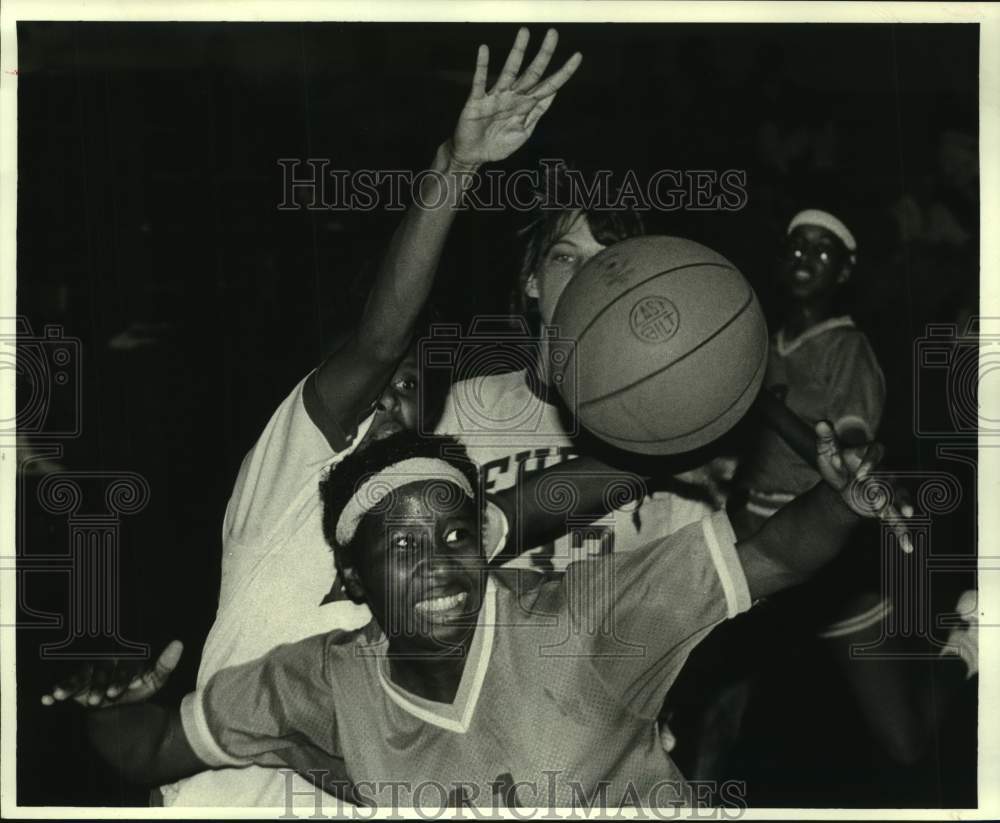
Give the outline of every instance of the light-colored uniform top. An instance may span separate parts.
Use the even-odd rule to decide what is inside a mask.
[[[485,493],[493,493],[513,487],[518,479],[578,456],[567,428],[572,422],[561,417],[558,406],[547,402],[531,390],[524,370],[458,381],[451,389],[436,432],[456,436],[466,448],[470,457],[479,465]],[[510,565],[529,565],[541,571],[561,570],[572,560],[589,554],[634,548],[669,534],[710,514],[713,508],[704,502],[663,491],[655,491],[641,502],[625,505],[594,523],[548,545],[533,549]]]

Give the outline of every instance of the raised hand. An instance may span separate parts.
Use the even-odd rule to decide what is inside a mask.
[[[582,57],[579,52],[570,57],[560,70],[542,80],[558,41],[558,33],[553,29],[548,30],[538,53],[524,72],[519,74],[529,40],[528,29],[521,27],[499,77],[490,91],[485,91],[489,62],[488,46],[480,46],[471,90],[460,116],[452,141],[452,150],[457,161],[470,166],[505,159],[526,142],[541,117],[551,105],[557,93],[579,67]]]
[[[112,659],[88,664],[65,680],[53,687],[52,691],[41,698],[42,704],[48,706],[71,699],[86,708],[105,708],[110,706],[141,702],[149,699],[163,687],[178,664],[183,651],[183,643],[174,639],[163,651],[152,667],[145,661],[137,661]]]
[[[912,515],[912,506],[907,503],[901,506],[903,513],[893,502],[895,490],[883,479],[872,478],[871,473],[878,465],[884,454],[884,447],[878,443],[872,443],[862,448],[842,450],[833,428],[827,421],[820,421],[816,426],[817,467],[823,480],[841,495],[842,501],[860,517],[881,519],[892,527],[904,551],[909,553],[913,550],[906,523],[906,516]]]

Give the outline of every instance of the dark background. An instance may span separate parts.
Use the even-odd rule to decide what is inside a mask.
[[[80,340],[81,436],[29,443],[61,443],[60,465],[77,471],[137,471],[148,480],[152,497],[141,513],[121,519],[122,633],[156,645],[181,636],[189,649],[170,691],[176,697],[190,687],[217,599],[221,519],[240,461],[278,403],[356,316],[369,276],[400,214],[277,210],[283,192],[277,158],[327,158],[340,169],[424,169],[452,128],[467,91],[478,42],[488,42],[496,70],[517,31],[509,24],[134,24],[21,22],[19,26],[18,310],[38,334],[47,323]],[[801,207],[829,208],[854,228],[861,249],[848,306],[872,339],[890,384],[882,435],[901,464],[918,468],[939,466],[932,440],[913,437],[913,403],[945,403],[943,394],[921,399],[912,352],[927,322],[961,322],[978,307],[978,183],[957,171],[948,136],[960,135],[977,147],[978,29],[969,25],[561,25],[557,63],[580,49],[585,61],[525,147],[504,166],[532,169],[539,157],[560,157],[586,169],[634,170],[641,181],[657,169],[746,169],[748,204],[741,212],[649,214],[650,231],[689,236],[723,252],[752,280],[772,319],[777,311],[770,279],[786,222]],[[67,707],[42,711],[36,699],[61,667],[39,661],[39,645],[62,637],[59,629],[26,628],[19,633],[19,802],[29,804],[118,804],[143,802],[145,794],[108,777],[87,750],[78,716]],[[522,215],[464,213],[452,232],[434,299],[442,317],[465,321],[475,313],[504,313],[517,266]],[[968,804],[974,749],[967,727],[951,749],[943,738],[924,771],[903,774],[921,789],[906,795],[917,805]],[[62,552],[68,539],[65,519],[46,517],[31,500],[44,464],[28,461],[22,474],[19,550],[23,556]],[[823,805],[907,804],[802,773],[786,797]],[[22,578],[21,612],[66,613],[66,580],[43,569]],[[923,224],[914,232],[896,217],[901,203],[926,216],[946,212],[963,232],[943,239]],[[973,551],[974,498],[944,528],[955,553]],[[974,464],[947,466],[973,489]],[[532,53],[544,31],[534,26]]]

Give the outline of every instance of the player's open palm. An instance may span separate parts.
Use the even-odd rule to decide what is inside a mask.
[[[480,46],[471,90],[460,116],[453,138],[453,153],[460,162],[472,165],[505,159],[526,142],[541,117],[551,105],[557,93],[575,72],[583,57],[576,52],[558,71],[543,79],[558,41],[557,31],[549,29],[538,53],[527,68],[521,73],[521,67],[529,40],[528,28],[521,28],[494,87],[487,92],[486,83],[489,65],[489,49],[484,44]]]
[[[162,689],[177,666],[183,651],[183,644],[177,639],[166,646],[152,666],[146,661],[111,659],[91,662],[53,687],[52,691],[42,697],[42,704],[49,705],[70,700],[88,708],[105,708],[110,706],[141,702],[149,699]]]
[[[897,490],[883,478],[872,477],[872,473],[878,466],[884,455],[884,447],[879,443],[870,443],[863,447],[842,449],[832,426],[825,420],[816,424],[817,446],[817,467],[823,480],[840,494],[843,502],[860,517],[881,519],[892,527],[904,551],[911,552],[912,548],[904,516],[894,502]],[[912,515],[912,507],[903,506],[904,513]]]

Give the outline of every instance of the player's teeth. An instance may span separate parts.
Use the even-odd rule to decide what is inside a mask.
[[[811,273],[805,270],[796,270],[794,274],[795,278],[800,281],[805,281],[811,279]]]
[[[418,602],[415,607],[418,611],[425,612],[436,612],[445,611],[459,606],[465,602],[467,596],[465,592],[461,592],[454,595],[440,597]]]

